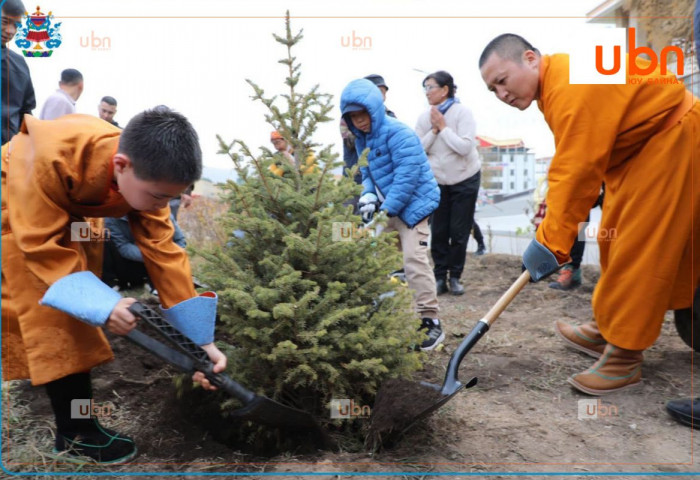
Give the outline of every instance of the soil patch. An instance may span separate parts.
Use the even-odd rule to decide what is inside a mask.
[[[595,360],[565,347],[553,333],[554,320],[582,323],[591,320],[591,294],[599,273],[595,267],[583,266],[583,287],[566,293],[548,288],[546,281],[527,285],[462,362],[459,377],[462,382],[477,375],[478,386],[465,390],[409,430],[390,447],[373,453],[359,445],[342,445],[332,451],[309,448],[302,438],[282,454],[263,444],[257,449],[234,435],[224,436],[238,428],[221,412],[206,411],[202,399],[211,393],[196,389],[178,400],[173,383],[182,381],[179,373],[124,339],[110,336],[116,360],[95,369],[93,376],[95,402],[113,405],[111,415],[102,422],[136,439],[141,454],[129,465],[107,469],[81,468],[81,474],[93,471],[128,472],[177,472],[179,478],[189,478],[188,473],[217,472],[248,472],[253,479],[257,472],[273,472],[294,477],[294,472],[314,473],[320,478],[334,478],[341,472],[483,473],[487,472],[582,473],[608,472],[677,473],[698,471],[691,452],[700,448],[700,438],[668,416],[664,409],[667,400],[693,395],[692,352],[677,335],[670,311],[658,341],[645,352],[642,385],[602,398],[598,419],[579,419],[579,402],[593,399],[574,391],[566,382],[567,377],[590,367]],[[520,274],[520,257],[490,254],[474,258],[470,253],[462,280],[467,292],[462,297],[440,296],[440,315],[446,335],[445,348],[428,353],[426,371],[413,380],[441,384],[450,355],[473,326]],[[26,382],[14,382],[3,406],[3,466],[18,472],[75,471],[75,466],[53,462],[46,453],[51,451],[53,420],[43,388],[29,387]],[[272,432],[270,445],[292,438],[281,432]],[[369,431],[369,423],[358,422],[358,431]],[[415,400],[415,391],[406,387],[405,393]],[[381,412],[378,398],[373,410]],[[396,396],[396,387],[388,391]]]

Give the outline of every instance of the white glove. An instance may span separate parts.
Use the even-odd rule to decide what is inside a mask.
[[[358,208],[361,214],[364,223],[368,223],[371,221],[374,214],[377,210],[379,204],[378,199],[376,195],[372,193],[366,193],[359,198],[358,204]]]

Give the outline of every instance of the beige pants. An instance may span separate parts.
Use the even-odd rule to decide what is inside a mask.
[[[397,217],[388,218],[388,223],[385,232],[397,231],[403,255],[404,269],[409,288],[413,289],[417,313],[422,317],[437,318],[439,309],[437,299],[435,278],[429,262],[429,252],[428,241],[430,230],[427,218],[422,221],[412,229],[409,229],[405,223]]]

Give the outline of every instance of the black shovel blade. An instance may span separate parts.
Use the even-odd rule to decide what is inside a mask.
[[[299,428],[308,429],[317,429],[318,425],[309,413],[282,404],[264,396],[257,396],[243,407],[235,410],[230,413],[231,416],[247,420],[251,420],[262,424],[274,427]]]
[[[452,388],[449,394],[444,395],[436,402],[428,406],[412,419],[412,421],[402,430],[401,435],[405,434],[412,427],[421,420],[427,417],[440,408],[457,395],[458,393],[467,388],[471,388],[477,384],[477,378],[475,377],[465,384],[457,383],[454,388]],[[443,392],[443,386],[420,381],[419,387]]]

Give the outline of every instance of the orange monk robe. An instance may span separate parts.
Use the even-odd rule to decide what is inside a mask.
[[[598,194],[602,181],[606,182],[606,194],[598,239],[600,250],[601,276],[593,296],[593,313],[604,338],[612,344],[626,349],[639,350],[649,348],[658,337],[666,310],[690,307],[700,273],[700,103],[687,92],[682,83],[672,83],[674,75],[661,76],[658,69],[639,84],[613,85],[569,85],[569,55],[543,56],[540,71],[540,91],[538,104],[554,134],[556,149],[548,175],[547,213],[537,233],[537,239],[554,253],[560,262],[567,261],[580,222],[584,221]]]
[[[53,121],[42,121],[26,114],[20,132],[1,150],[2,178],[2,344],[3,380],[30,378],[36,386],[71,374],[87,370],[113,358],[112,352],[102,331],[58,311],[38,304],[48,287],[60,278],[72,273],[86,270],[99,271],[102,259],[100,243],[71,241],[71,223],[91,218],[128,216],[135,240],[143,254],[145,266],[166,308],[195,295],[187,253],[172,241],[174,230],[169,218],[169,207],[151,213],[134,211],[116,190],[113,174],[112,157],[116,152],[121,131],[98,118],[85,115],[69,115]]]

